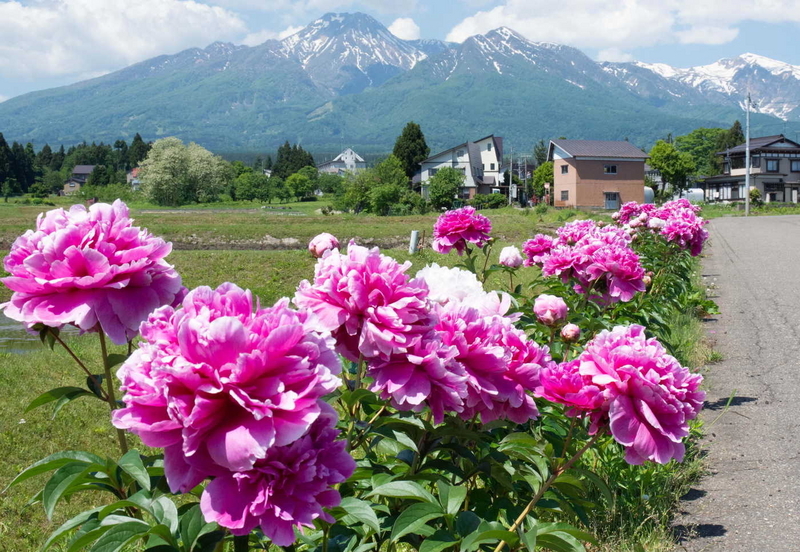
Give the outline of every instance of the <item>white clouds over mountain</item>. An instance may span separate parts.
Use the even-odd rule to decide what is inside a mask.
[[[241,43],[248,46],[256,46],[270,39],[274,39],[281,40],[303,29],[303,26],[290,26],[282,31],[278,32],[267,30],[262,30],[247,34]]]
[[[627,0],[620,2],[608,2],[604,0],[565,0],[555,3],[538,0],[509,0],[489,10],[480,11],[457,24],[447,36],[447,40],[461,42],[470,36],[508,25],[532,40],[567,44],[581,48],[598,48],[621,60],[625,55],[624,50],[659,44],[726,44],[738,35],[737,25],[745,21],[768,22],[800,22],[800,0]]]
[[[157,55],[219,40],[229,40],[244,35],[248,29],[241,18],[229,10],[189,0],[68,0],[42,0],[26,4],[16,1],[0,1],[0,76],[33,78],[43,76],[84,75],[104,72]]]
[[[397,18],[388,28],[389,31],[396,36],[404,40],[415,40],[420,38],[420,27],[410,18]]]

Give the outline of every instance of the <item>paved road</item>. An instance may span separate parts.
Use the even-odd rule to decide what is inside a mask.
[[[716,218],[710,225],[711,245],[703,265],[706,281],[718,295],[717,301],[722,313],[708,328],[725,360],[710,367],[706,380],[709,389],[708,408],[704,413],[708,436],[706,444],[712,473],[688,494],[683,504],[685,515],[678,519],[679,529],[693,528],[696,536],[684,540],[677,549],[693,552],[762,552],[800,551],[800,216]],[[712,426],[732,394],[736,394],[730,407]]]

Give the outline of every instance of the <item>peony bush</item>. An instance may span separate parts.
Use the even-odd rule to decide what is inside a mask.
[[[171,246],[133,226],[123,202],[47,212],[14,245],[5,262],[13,298],[0,309],[69,351],[88,370],[57,332],[67,323],[100,335],[105,374],[89,374],[86,387],[57,388],[36,399],[31,406],[86,396],[106,400],[120,437],[120,454],[105,458],[76,450],[52,455],[20,473],[12,485],[48,471],[51,475],[40,496],[49,516],[59,501],[87,489],[110,493],[110,499],[62,524],[44,548],[69,537],[69,549],[118,550],[133,543],[142,550],[217,551],[228,542],[236,552],[274,547],[289,550],[422,550],[582,550],[596,539],[587,531],[594,491],[608,486],[595,463],[583,463],[585,456],[613,455],[633,466],[681,462],[694,419],[703,405],[702,377],[682,365],[663,342],[666,308],[686,309],[694,299],[687,291],[688,271],[708,236],[694,206],[679,201],[656,207],[626,203],[609,226],[585,220],[564,224],[553,236],[537,235],[519,248],[506,246],[497,265],[490,264],[491,221],[468,207],[443,213],[434,227],[433,250],[446,255],[454,250],[462,265],[451,268],[432,263],[409,275],[410,265],[352,242],[341,252],[338,238],[326,233],[312,240],[308,249],[317,259],[313,279],[300,282],[294,295],[265,308],[251,293],[231,283],[185,291],[165,258]],[[487,290],[484,283],[494,271],[508,274],[508,289]],[[124,431],[161,453],[149,456],[130,449]],[[130,348],[123,357],[108,354],[103,336]],[[535,272],[530,285],[513,284],[522,270]]]

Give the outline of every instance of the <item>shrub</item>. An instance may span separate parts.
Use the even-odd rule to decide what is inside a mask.
[[[507,198],[502,194],[480,194],[469,200],[467,204],[479,209],[483,208],[494,209],[506,206],[508,202]]]

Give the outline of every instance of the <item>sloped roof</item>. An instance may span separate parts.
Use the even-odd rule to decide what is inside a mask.
[[[552,160],[553,156],[553,147],[557,146],[574,157],[591,157],[621,159],[645,159],[649,157],[647,153],[627,141],[608,141],[586,140],[551,140],[548,155],[548,159]]]
[[[73,169],[72,174],[91,174],[96,166],[94,165],[76,165]]]
[[[320,164],[319,167],[338,162],[343,162],[343,156],[349,152],[353,154],[355,158],[355,163],[365,163],[365,160],[353,150],[351,148],[347,148],[341,152],[341,153],[331,160]]]
[[[787,138],[783,134],[769,136],[752,138],[750,140],[750,150],[767,149],[771,149],[770,146],[774,146],[778,144],[785,144],[775,149],[779,149],[783,150],[788,149],[800,148],[800,144]],[[742,153],[746,153],[746,142],[731,148],[726,151],[718,152],[719,155]]]

